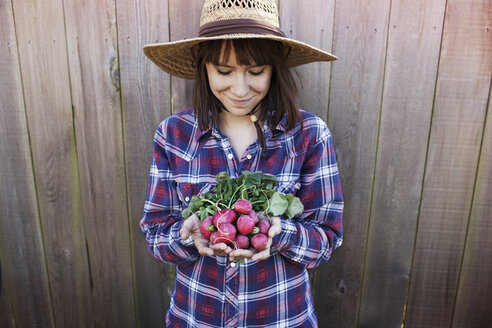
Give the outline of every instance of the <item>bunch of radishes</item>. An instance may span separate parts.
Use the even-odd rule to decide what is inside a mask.
[[[270,222],[266,220],[259,220],[257,213],[252,209],[252,205],[248,200],[240,199],[233,204],[233,208],[219,210],[213,216],[209,216],[201,222],[200,228],[201,234],[213,244],[224,243],[235,246],[233,248],[247,249],[251,246],[257,250],[261,251],[267,247],[268,239],[268,231],[270,228]]]

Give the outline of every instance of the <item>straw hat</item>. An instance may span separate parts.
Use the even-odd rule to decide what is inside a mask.
[[[195,78],[191,48],[201,42],[209,40],[224,39],[257,38],[276,40],[281,42],[286,46],[288,53],[288,65],[291,67],[317,61],[330,61],[337,60],[336,56],[299,41],[288,38],[279,28],[278,12],[275,0],[205,0],[202,10],[198,36],[194,38],[171,42],[147,45],[143,49],[145,55],[164,71],[172,75],[183,78],[191,79]]]

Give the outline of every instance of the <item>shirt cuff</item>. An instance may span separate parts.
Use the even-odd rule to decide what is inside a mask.
[[[297,235],[297,227],[293,220],[287,220],[281,219],[281,232],[273,238],[272,243],[271,249],[274,251],[281,251],[291,246]]]

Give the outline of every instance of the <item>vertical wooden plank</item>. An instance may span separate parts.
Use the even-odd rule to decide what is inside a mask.
[[[326,1],[319,0],[307,2],[289,0],[283,0],[278,3],[280,25],[280,29],[284,32],[286,36],[309,44],[331,53],[333,31],[334,11],[334,0]],[[317,62],[300,66],[292,69],[293,75],[297,78],[297,82],[299,95],[299,107],[307,111],[314,113],[327,122],[328,116],[329,80],[330,76],[331,63],[323,62]],[[316,301],[318,290],[322,296],[325,286],[316,283],[317,274],[322,275],[326,274],[322,268],[314,270],[309,270],[311,279],[313,296]]]
[[[26,118],[22,90],[17,46],[11,1],[0,0],[0,97],[1,101],[0,112],[0,249],[1,271],[0,308],[0,327],[14,327],[14,323],[21,327],[46,327],[53,326],[52,312],[48,278],[36,199]]]
[[[457,299],[454,309],[453,327],[472,328],[488,327],[492,325],[492,280],[492,238],[489,238],[492,234],[492,147],[492,123],[491,112],[492,108],[491,93],[489,97],[489,103],[485,131],[481,151],[479,166],[473,200],[469,227],[466,239],[464,258],[459,280]]]
[[[332,63],[331,74],[328,124],[332,132],[335,144],[345,202],[344,217],[344,244],[334,254],[323,274],[316,277],[318,286],[326,286],[316,299],[318,317],[328,327],[354,327],[357,323],[365,249],[367,239],[366,235],[369,217],[378,125],[382,91],[387,29],[390,5],[388,0],[376,1],[336,1],[335,6],[335,16],[333,52],[340,59]]]
[[[191,1],[169,0],[169,13],[170,35],[170,40],[173,41],[188,38],[196,37],[199,29],[199,21],[203,5],[203,1]],[[172,102],[173,112],[177,112],[192,107],[193,87],[193,80],[188,80],[175,77],[171,77],[172,85]]]
[[[309,44],[323,50],[331,53],[333,31],[334,13],[334,0],[327,1],[319,0],[306,2],[304,1],[284,0],[279,3],[280,23],[280,27],[286,36]],[[329,83],[331,64],[324,62],[319,63],[313,63],[301,66],[296,69],[301,78],[299,86],[299,103],[300,107],[317,115],[326,121],[328,117],[328,107]]]
[[[428,155],[414,261],[411,279],[405,327],[449,327],[451,323],[466,234],[469,218],[489,92],[492,69],[492,44],[489,31],[492,5],[490,1],[478,1],[448,0],[445,19],[443,38]]]
[[[94,310],[90,322],[97,327],[134,327],[136,318],[135,313],[132,265],[127,204],[125,162],[123,147],[119,71],[115,6],[114,1],[87,0],[83,2],[72,0],[64,0],[67,43],[72,93],[80,179],[82,194],[82,209],[91,274],[91,287]]]
[[[6,328],[11,328],[15,327],[15,318],[13,312],[12,306],[13,304],[8,294],[7,286],[5,286],[5,281],[2,279],[3,285],[0,286],[0,326]]]
[[[438,63],[445,5],[445,0],[428,2],[423,0],[409,2],[401,0],[392,2],[391,8],[383,94],[383,99],[376,164],[367,255],[359,325],[374,327],[400,327],[402,323],[418,216],[425,164]]]
[[[13,5],[25,102],[31,145],[43,239],[45,249],[53,311],[55,321],[52,326],[85,326],[90,315],[90,282],[81,217],[79,184],[72,116],[71,94],[67,60],[63,5],[61,1],[14,1]],[[29,247],[26,251],[31,252],[36,247]],[[18,297],[29,297],[29,292]]]
[[[160,121],[171,114],[170,87],[170,77],[145,57],[141,48],[146,44],[169,41],[168,7],[167,1],[155,0],[135,1],[117,2],[117,12],[121,85],[123,107],[125,155],[127,166],[127,176],[130,213],[130,227],[134,265],[134,273],[138,327],[162,327],[164,323],[164,314],[169,305],[170,297],[174,284],[174,266],[155,261],[147,250],[146,243],[138,224],[142,215],[152,154],[152,142],[155,130]]]

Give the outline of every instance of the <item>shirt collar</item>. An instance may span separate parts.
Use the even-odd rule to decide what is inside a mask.
[[[198,127],[198,124],[195,120],[195,128],[194,141],[199,142],[202,137],[207,134],[211,133],[215,137],[220,138],[221,136],[217,126],[210,126],[208,129],[202,130]],[[271,135],[271,133],[275,134],[282,133],[289,133],[286,130],[286,122],[287,118],[285,113],[284,115],[274,130],[276,131],[270,131],[267,124],[265,122],[262,128],[265,136],[266,137]]]

